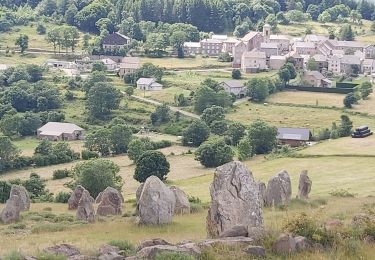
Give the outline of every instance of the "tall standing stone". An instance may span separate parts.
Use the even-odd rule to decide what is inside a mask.
[[[87,190],[84,190],[81,197],[80,201],[79,201],[77,210],[76,217],[78,220],[82,220],[90,222],[94,222],[95,220],[95,213],[93,204],[93,200],[90,194]]]
[[[30,199],[29,194],[25,187],[18,185],[13,185],[11,186],[10,197],[11,197],[15,195],[19,196],[19,197],[21,201],[20,207],[21,211],[28,211],[30,208]]]
[[[236,161],[228,163],[217,168],[216,169],[213,182],[210,187],[211,203],[208,213],[207,220],[207,232],[209,237],[219,237],[224,232],[232,229],[235,227],[242,226],[246,228],[257,227],[263,227],[263,222],[261,198],[258,184],[254,179],[251,172],[246,167],[243,163]]]
[[[188,197],[184,191],[179,188],[175,186],[171,186],[170,188],[173,193],[174,193],[176,200],[174,213],[177,214],[189,214],[190,212],[190,203],[188,199]]]
[[[266,206],[285,205],[289,203],[291,199],[292,190],[291,185],[291,181],[288,173],[284,170],[283,170],[269,180],[266,191],[266,195],[265,204]]]
[[[263,182],[259,181],[258,184],[259,191],[260,193],[261,205],[263,206],[265,204],[266,192],[266,184]]]
[[[308,196],[311,190],[312,182],[309,177],[308,174],[307,170],[305,170],[300,173],[299,181],[298,192],[297,198],[302,199],[308,199]]]
[[[68,200],[68,209],[70,210],[74,210],[78,208],[78,205],[80,200],[83,193],[86,189],[83,186],[79,185],[78,185],[73,192]]]
[[[98,195],[95,202],[100,204],[99,205],[97,210],[97,214],[101,216],[114,215],[121,215],[122,213],[122,203],[124,202],[124,198],[123,197],[119,191],[111,187],[107,187],[105,190]]]
[[[173,193],[158,177],[154,176],[150,176],[145,182],[138,202],[138,208],[139,224],[150,225],[168,224],[171,223],[174,212],[175,202],[175,197]]]
[[[6,224],[18,221],[20,220],[20,214],[22,205],[22,201],[19,195],[12,195],[7,201],[5,207],[2,211],[0,215],[0,218],[2,222]]]

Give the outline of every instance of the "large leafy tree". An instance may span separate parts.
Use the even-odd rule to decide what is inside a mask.
[[[18,158],[20,152],[18,148],[12,143],[9,137],[5,136],[0,136],[0,172],[1,172],[11,167],[14,160]]]
[[[19,46],[19,47],[21,51],[21,53],[25,53],[23,52],[28,48],[29,40],[28,36],[24,34],[22,34],[16,39],[15,44],[15,45]]]
[[[153,175],[157,177],[161,180],[165,180],[166,176],[170,170],[170,165],[166,158],[164,154],[158,151],[145,151],[136,162],[136,167],[134,175],[134,179],[140,182],[144,182],[147,178]]]
[[[199,120],[195,121],[191,124],[189,126],[183,133],[182,140],[183,145],[194,146],[198,146],[202,143],[207,140],[210,134],[210,131],[208,127],[203,121]]]
[[[225,119],[225,113],[223,108],[219,106],[214,105],[204,110],[201,116],[201,119],[209,126],[215,121],[220,121]]]
[[[263,154],[271,152],[276,146],[277,142],[276,135],[277,137],[277,131],[276,127],[271,126],[261,120],[257,120],[253,123],[252,123],[248,130],[247,138],[248,138],[256,154]]]
[[[231,147],[225,143],[224,139],[220,138],[220,139],[209,140],[201,144],[199,148],[195,151],[195,159],[199,161],[199,162],[206,167],[216,167],[224,164],[233,160],[234,153]]]

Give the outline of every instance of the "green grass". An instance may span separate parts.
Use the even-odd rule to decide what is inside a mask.
[[[43,65],[48,59],[52,58],[52,55],[38,54],[27,54],[29,53],[24,54],[14,53],[15,54],[10,53],[6,55],[5,53],[0,52],[0,60],[2,64],[6,64],[11,66],[23,64],[32,64]]]
[[[198,69],[202,68],[223,67],[231,67],[231,63],[225,62],[220,62],[215,58],[203,58],[200,56],[198,56],[194,58],[183,58],[183,59],[167,57],[163,58],[153,58],[143,57],[141,58],[141,62],[142,64],[147,63],[152,63],[165,68],[168,69]]]

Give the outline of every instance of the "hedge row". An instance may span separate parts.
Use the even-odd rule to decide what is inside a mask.
[[[352,92],[355,90],[352,88],[327,88],[317,87],[299,86],[288,85],[287,84],[286,89],[293,89],[301,91],[317,92],[330,93],[347,94]]]

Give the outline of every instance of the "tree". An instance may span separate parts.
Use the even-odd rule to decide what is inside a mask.
[[[188,127],[183,133],[182,138],[182,144],[186,146],[194,146],[196,147],[208,139],[210,132],[208,127],[204,122],[200,120],[196,120],[191,124]]]
[[[201,113],[207,108],[213,105],[221,106],[225,108],[226,107],[231,106],[233,102],[231,97],[228,93],[223,90],[220,90],[216,91],[210,87],[203,85],[196,90],[194,94],[194,110],[199,113]]]
[[[56,53],[56,48],[59,47],[59,51],[60,53],[61,41],[60,29],[57,27],[53,27],[55,28],[50,29],[47,33],[46,39],[48,43],[53,43],[54,53]]]
[[[226,121],[222,120],[216,120],[212,122],[210,126],[211,133],[222,136],[227,132],[228,128],[228,123]]]
[[[297,74],[296,70],[293,64],[294,63],[288,62],[282,66],[278,72],[278,75],[281,81],[284,82],[285,87],[287,83],[289,83],[290,80],[296,78]]]
[[[318,63],[316,62],[314,58],[310,58],[307,63],[306,65],[307,69],[307,70],[314,71],[318,71],[319,67],[318,68]]]
[[[312,19],[312,20],[316,21],[317,20],[320,13],[319,6],[314,4],[310,4],[309,6],[308,4],[308,7],[306,11],[306,13],[310,14],[310,15]]]
[[[118,174],[120,169],[118,165],[111,161],[106,159],[95,159],[83,162],[76,165],[73,169],[73,175],[77,185],[81,185],[87,189],[92,197],[96,198],[98,194],[108,187],[112,187],[115,188],[121,192],[122,184],[122,178]]]
[[[237,145],[240,140],[242,139],[245,134],[246,127],[243,124],[239,123],[236,122],[229,125],[227,132],[227,135],[229,139],[231,145]]]
[[[91,72],[97,71],[101,72],[105,72],[107,71],[107,67],[105,65],[102,61],[97,61],[92,64],[92,68]]]
[[[114,154],[119,154],[127,152],[128,148],[128,146],[132,138],[132,133],[133,135],[131,128],[125,125],[119,124],[112,126],[110,130],[110,137],[111,149]]]
[[[263,154],[268,153],[273,150],[276,146],[277,142],[276,135],[277,137],[277,131],[276,127],[270,126],[266,123],[263,121],[258,119],[253,123],[251,125],[248,131],[247,137],[250,142],[251,143],[255,153],[258,154]]]
[[[241,140],[240,141],[237,146],[238,152],[238,158],[240,161],[244,161],[252,157],[253,155],[253,148],[249,139],[245,138]]]
[[[349,136],[351,135],[353,126],[353,122],[351,121],[347,115],[341,115],[341,123],[338,130],[339,132],[340,137],[344,137]]]
[[[15,45],[19,46],[21,50],[21,53],[25,53],[24,52],[28,47],[28,43],[29,39],[27,35],[22,34],[16,39],[15,44]]]
[[[348,93],[345,97],[343,101],[345,107],[347,108],[351,108],[353,107],[351,106],[357,102],[357,99],[354,93],[353,92],[349,92],[351,93]]]
[[[34,154],[49,155],[52,153],[53,147],[52,142],[48,140],[42,140],[37,146],[34,151]]]
[[[101,128],[96,131],[89,134],[87,136],[85,139],[85,143],[84,145],[88,150],[97,152],[101,154],[102,156],[106,156],[110,155],[112,143],[110,138],[111,133],[109,129],[105,128]]]
[[[269,96],[269,90],[267,82],[264,78],[256,77],[251,79],[246,83],[247,91],[247,95],[254,101],[262,102],[263,101]]]
[[[233,69],[232,72],[232,79],[241,79],[241,71],[238,69]]]
[[[117,109],[119,106],[121,98],[121,92],[108,83],[102,82],[94,84],[90,89],[87,94],[86,108],[90,117],[95,118],[104,118],[110,114],[113,109]]]
[[[170,165],[166,158],[164,154],[159,151],[145,151],[136,162],[136,167],[135,172],[133,178],[141,183],[145,182],[147,178],[151,176],[157,176],[160,180],[164,181],[166,178],[166,176],[170,170]]]
[[[141,156],[141,155],[147,151],[153,150],[155,148],[154,147],[151,141],[147,138],[139,138],[131,140],[128,146],[128,156],[132,161],[136,163]]]
[[[158,123],[166,123],[170,121],[170,116],[169,111],[170,113],[170,109],[167,105],[163,104],[164,105],[157,106],[155,110],[156,111],[152,113],[150,117],[151,117],[151,121],[153,125],[156,125]]]
[[[203,112],[201,116],[201,119],[209,126],[215,121],[220,121],[225,119],[225,113],[223,108],[219,106],[214,105],[210,107],[205,109]]]
[[[361,94],[362,99],[367,99],[370,94],[373,93],[373,90],[371,82],[367,81],[360,83],[359,89]]]
[[[345,24],[347,25],[343,25],[340,29],[340,32],[339,36],[340,40],[347,41],[354,41],[354,33],[353,33],[351,25]]]
[[[19,157],[20,152],[18,148],[12,143],[9,137],[5,136],[0,136],[0,172],[1,172],[9,168],[11,168],[13,161]]]
[[[233,160],[234,153],[231,147],[225,143],[224,139],[221,138],[217,139],[209,140],[201,144],[195,153],[195,160],[199,161],[203,165],[206,167],[216,167],[224,164],[229,162]]]
[[[37,26],[37,29],[36,30],[38,34],[43,35],[46,33],[46,29],[44,25],[39,23]]]

